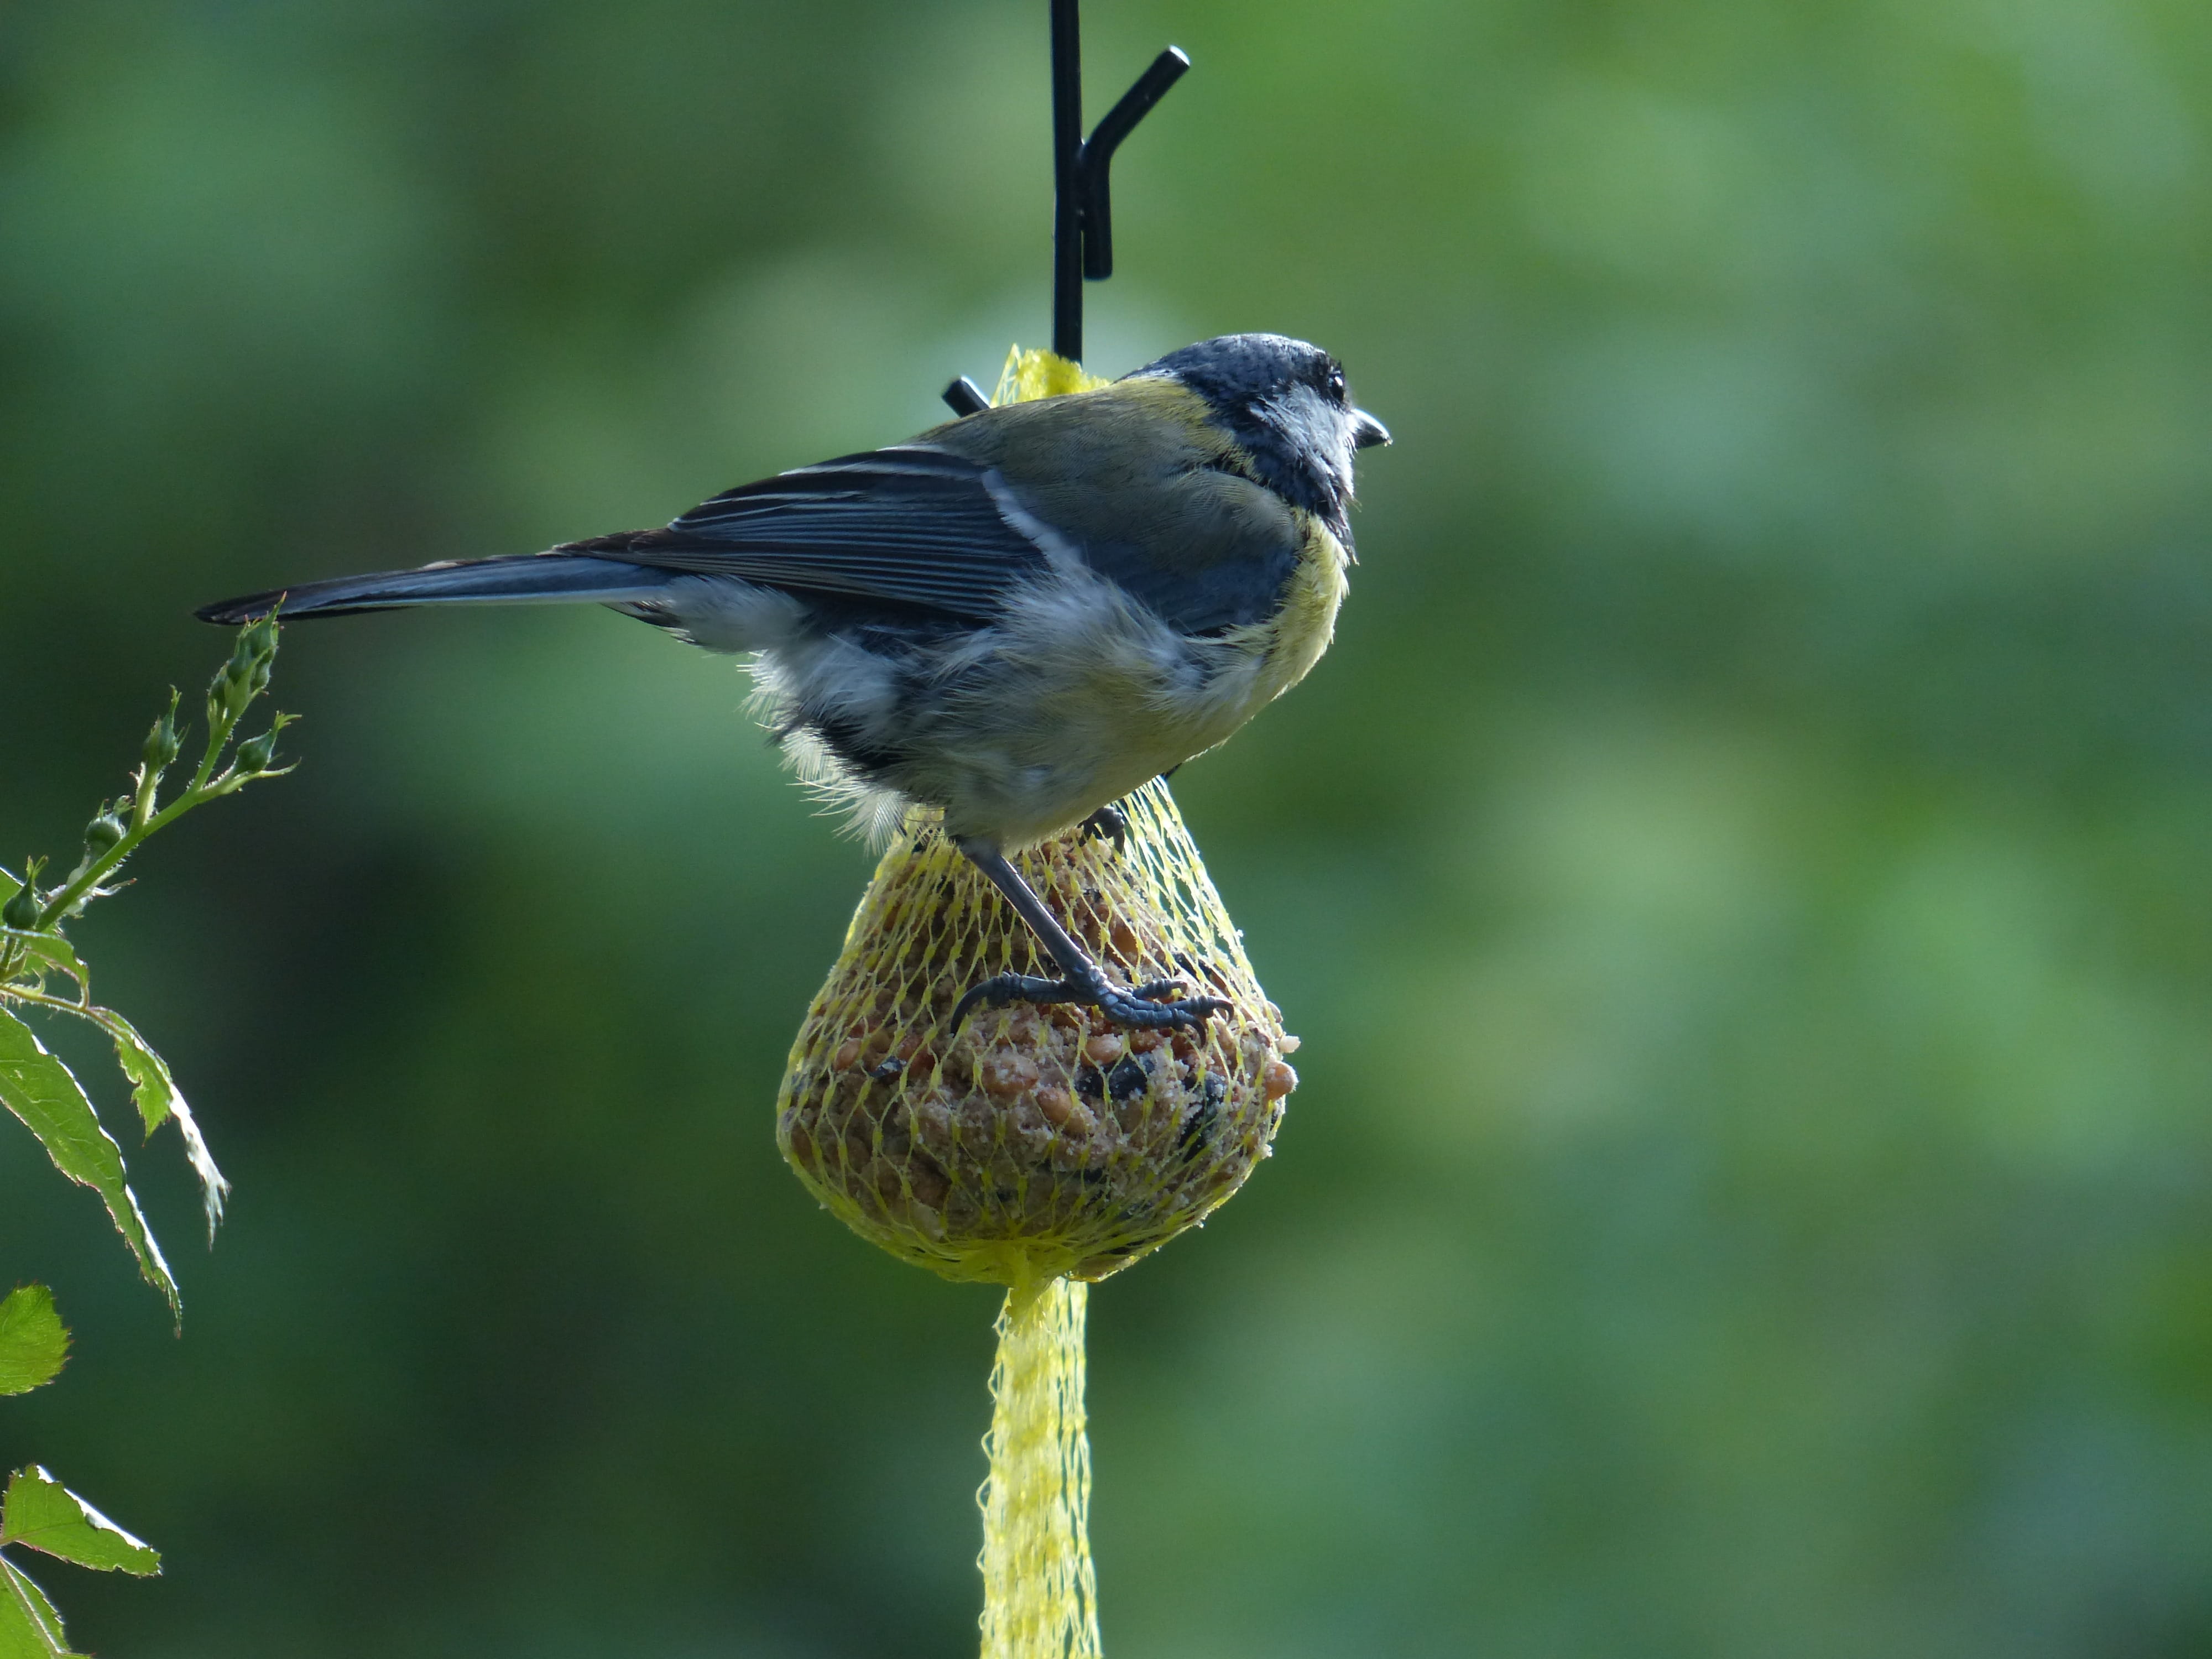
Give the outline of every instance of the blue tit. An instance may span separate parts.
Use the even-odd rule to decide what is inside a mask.
[[[1079,824],[1113,826],[1112,802],[1223,741],[1308,672],[1328,644],[1347,581],[1355,451],[1390,441],[1382,424],[1350,402],[1341,367],[1316,347],[1276,335],[1244,333],[1189,345],[1102,388],[976,411],[902,444],[798,469],[720,494],[661,528],[601,536],[544,551],[310,582],[205,606],[203,620],[235,625],[279,609],[285,621],[428,605],[549,602],[599,603],[714,652],[751,653],[761,706],[801,775],[844,798],[864,828],[887,833],[918,806],[941,814],[942,829],[1033,927],[1063,976],[1000,975],[963,998],[954,1024],[977,1001],[1083,1001],[1129,1026],[1188,1026],[1226,1006],[1167,981],[1127,988],[1114,983],[1030,890],[1006,855]]]

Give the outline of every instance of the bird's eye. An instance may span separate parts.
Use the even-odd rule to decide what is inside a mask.
[[[1327,386],[1328,394],[1334,401],[1342,402],[1346,395],[1346,378],[1341,369],[1331,369]]]

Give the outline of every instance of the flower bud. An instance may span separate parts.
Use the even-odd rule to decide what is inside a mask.
[[[121,841],[126,833],[126,826],[113,811],[103,811],[86,826],[83,836],[86,848],[96,855],[105,853]]]
[[[33,884],[27,882],[0,909],[0,923],[20,931],[28,931],[36,928],[42,908]]]
[[[211,725],[234,719],[240,714],[252,696],[252,678],[255,666],[249,659],[242,668],[235,657],[219,672],[210,688],[209,716]]]
[[[142,758],[146,765],[156,770],[165,768],[177,759],[180,746],[173,723],[173,710],[162,715],[151,727],[142,748]]]
[[[271,731],[244,741],[238,747],[236,758],[240,768],[250,772],[258,772],[267,769],[273,757],[276,732]]]

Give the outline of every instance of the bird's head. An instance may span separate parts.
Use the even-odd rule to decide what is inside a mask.
[[[1346,507],[1353,495],[1353,453],[1391,440],[1382,422],[1351,404],[1343,368],[1328,353],[1304,342],[1267,332],[1218,337],[1168,354],[1130,376],[1174,379],[1206,401],[1212,417],[1249,456],[1260,480],[1295,505],[1316,514],[1344,534]]]

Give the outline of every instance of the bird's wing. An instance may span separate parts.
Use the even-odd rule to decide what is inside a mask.
[[[607,555],[672,570],[736,575],[781,589],[989,620],[1015,585],[1046,575],[1051,566],[1039,535],[1074,553],[1180,631],[1205,634],[1263,620],[1278,608],[1305,538],[1289,504],[1251,478],[1232,440],[1207,420],[1204,402],[1171,381],[1137,381],[981,412],[933,429],[910,443],[807,466],[721,494],[661,529],[572,544],[559,551]]]
[[[665,528],[574,544],[560,550],[611,554],[665,569],[738,576],[793,592],[834,595],[981,619],[994,613],[1007,588],[1048,568],[1043,550],[1005,517],[986,479],[987,465],[930,446],[915,444],[839,458],[726,491],[679,517]]]
[[[1150,490],[1107,501],[1082,549],[1085,561],[1182,633],[1206,635],[1266,620],[1279,611],[1301,555],[1304,532],[1290,507],[1265,487],[1219,467],[1207,465],[1162,480]]]
[[[1263,621],[1279,608],[1307,538],[1305,526],[1288,502],[1249,476],[1250,459],[1209,416],[1204,400],[1171,380],[1138,379],[1077,394],[993,410],[933,430],[928,440],[990,468],[993,483],[1010,495],[1022,518],[1049,526],[1088,563],[1182,633],[1206,634]]]

